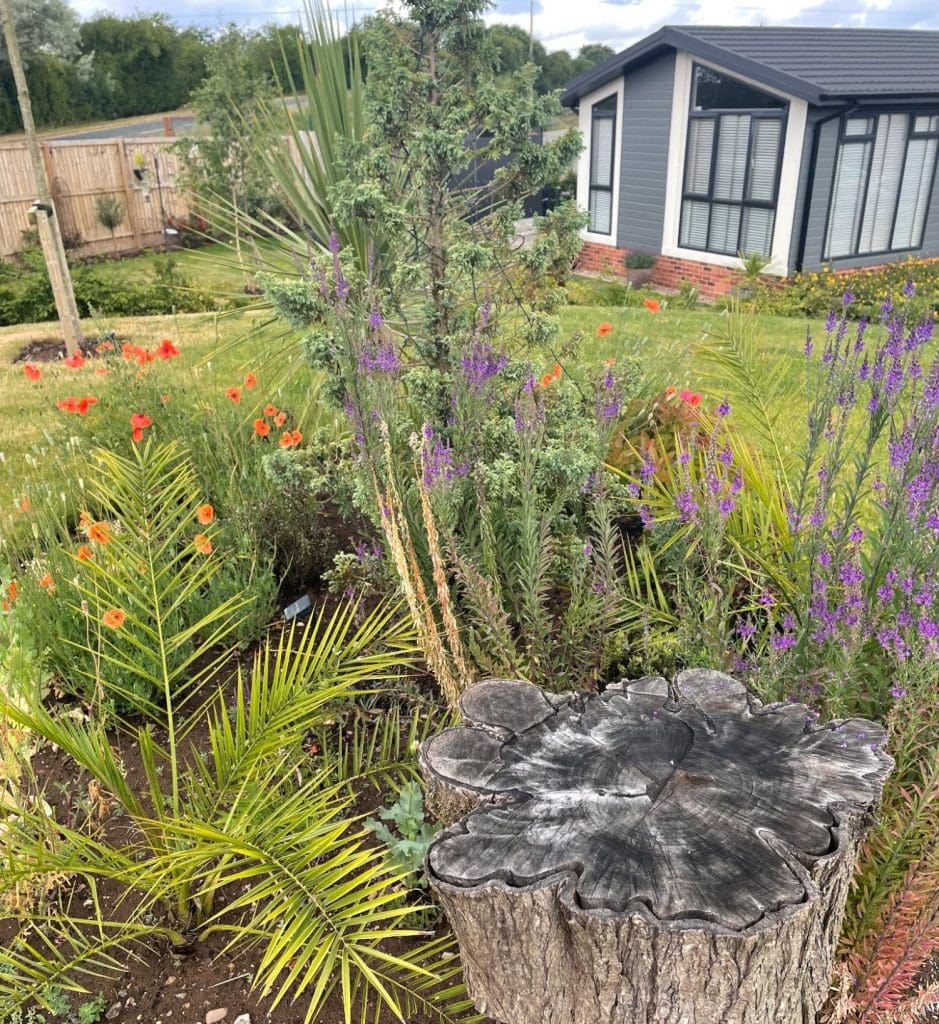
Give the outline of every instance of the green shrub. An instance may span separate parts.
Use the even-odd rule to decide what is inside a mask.
[[[785,315],[820,317],[827,315],[833,309],[841,309],[843,295],[848,292],[855,297],[851,307],[852,316],[873,318],[879,315],[882,303],[888,298],[896,307],[904,302],[902,289],[913,276],[918,284],[913,306],[916,313],[939,315],[939,261],[911,257],[878,268],[865,268],[836,272],[828,265],[817,271],[798,274],[786,283],[763,281],[758,284],[754,297],[758,309],[763,312]]]
[[[650,269],[654,267],[656,257],[652,254],[641,250],[637,250],[626,254],[624,261],[625,269]]]

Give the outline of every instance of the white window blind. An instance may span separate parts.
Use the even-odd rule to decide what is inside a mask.
[[[750,178],[747,198],[771,202],[775,192],[778,156],[782,131],[782,122],[777,119],[762,118],[754,120],[752,130],[753,136],[750,163]]]
[[[867,196],[858,246],[860,252],[877,252],[886,250],[889,246],[893,217],[902,174],[907,141],[908,115],[889,114],[878,117],[867,190]]]
[[[772,235],[774,223],[774,211],[769,209],[754,207],[748,207],[744,209],[741,237],[741,250],[744,254],[755,253],[770,254],[772,245]]]
[[[715,124],[715,118],[695,118],[690,121],[688,140],[686,183],[685,188],[687,192],[707,195],[710,187],[710,175]]]
[[[747,167],[747,156],[750,132],[750,115],[722,115],[719,120],[718,141],[714,185],[714,198],[742,200]]]
[[[937,150],[939,142],[936,138],[912,138],[909,143],[897,207],[896,219],[890,247],[895,249],[914,248],[920,246],[928,207],[931,184],[935,173]]]
[[[939,146],[939,115],[909,115],[905,113],[885,113],[874,117],[850,118],[845,122],[842,142],[839,148],[830,204],[824,254],[826,258],[883,253],[896,250],[915,249],[921,245]]]
[[[714,203],[711,210],[710,226],[708,236],[708,250],[717,252],[735,253],[738,248],[741,206]]]
[[[612,96],[594,105],[591,128],[589,196],[589,230],[601,234],[610,234],[612,230],[612,192],[615,158],[616,116],[616,97]]]
[[[705,250],[708,242],[708,229],[710,205],[707,201],[685,200],[682,206],[681,228],[679,241],[682,246]]]
[[[826,237],[825,252],[832,257],[847,255],[854,251],[863,207],[864,192],[872,146],[869,141],[841,145],[838,154]]]

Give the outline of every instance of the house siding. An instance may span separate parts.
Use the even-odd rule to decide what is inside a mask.
[[[673,50],[627,74],[625,80],[621,134],[620,183],[616,245],[622,248],[660,253],[662,246],[675,55]]]
[[[809,217],[806,232],[803,266],[803,271],[816,271],[824,264],[836,270],[882,265],[891,261],[903,259],[910,255],[935,257],[939,256],[939,189],[934,182],[927,214],[922,245],[919,250],[889,254],[878,254],[822,261],[828,209],[837,157],[840,117],[821,125]],[[811,108],[807,125],[802,172],[805,178],[800,177],[800,208],[808,183],[813,124],[829,112],[823,109]],[[793,267],[798,257],[798,231],[803,213],[797,209],[796,230],[793,241]],[[883,112],[884,106],[858,107],[857,114]],[[936,113],[935,105],[922,108],[924,112]]]

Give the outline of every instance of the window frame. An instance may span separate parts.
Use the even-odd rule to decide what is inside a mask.
[[[614,234],[616,222],[614,204],[617,163],[617,123],[620,108],[619,93],[614,91],[592,103],[590,110],[590,145],[587,157],[587,206],[589,221],[586,229],[590,234],[602,237],[610,237]],[[592,180],[592,170],[594,162],[594,124],[599,119],[612,121],[612,134],[610,150],[609,184],[594,184]],[[610,209],[609,229],[604,231],[593,228],[593,194],[596,191],[609,193]],[[597,108],[612,101],[612,112],[597,114]]]
[[[886,115],[905,116],[907,120],[906,140],[900,178],[891,218],[889,237],[892,241],[894,233],[911,141],[915,139],[939,139],[939,129],[923,132],[915,132],[916,117],[939,117],[939,107],[921,108],[902,108],[890,107],[854,111],[840,118],[822,238],[822,260],[826,263],[917,252],[921,250],[931,207],[936,180],[939,175],[939,140],[926,202],[926,213],[917,243],[906,247],[890,248],[860,252],[859,247],[869,194],[873,159],[868,162],[861,207],[861,213],[850,253],[833,256],[827,252],[833,201],[835,197],[836,173],[842,145],[870,143],[872,147],[876,145],[879,118]],[[848,120],[859,120],[864,118],[874,122],[873,132],[862,135],[848,135],[846,131]]]
[[[702,67],[734,79],[733,74],[703,65],[696,61],[692,63],[691,81],[679,202],[678,233],[678,246],[685,250],[735,258],[740,257],[740,245],[744,224],[744,211],[749,207],[772,211],[773,215],[770,249],[776,232],[778,202],[790,107],[790,101],[776,93],[753,86],[781,99],[781,106],[758,108],[713,108],[701,111],[694,107],[696,93],[698,68]],[[720,120],[723,115],[748,115],[751,119],[741,200],[718,198],[714,196],[718,152],[720,137]],[[715,205],[737,207],[740,211],[737,233],[737,248],[733,253],[681,241],[686,201],[704,202],[708,204],[708,234]],[[746,199],[751,181],[751,161],[754,136],[753,123],[757,119],[769,119],[781,122],[771,200]],[[691,123],[694,119],[714,121],[714,126],[707,194],[690,192],[686,189],[690,156]],[[771,251],[763,255],[772,259]]]

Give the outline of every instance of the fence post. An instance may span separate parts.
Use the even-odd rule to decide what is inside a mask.
[[[128,224],[132,233],[136,250],[141,248],[141,239],[134,210],[136,196],[130,190],[126,145],[126,139],[116,139],[114,149],[117,160],[117,170],[119,177],[119,184],[123,191]]]

